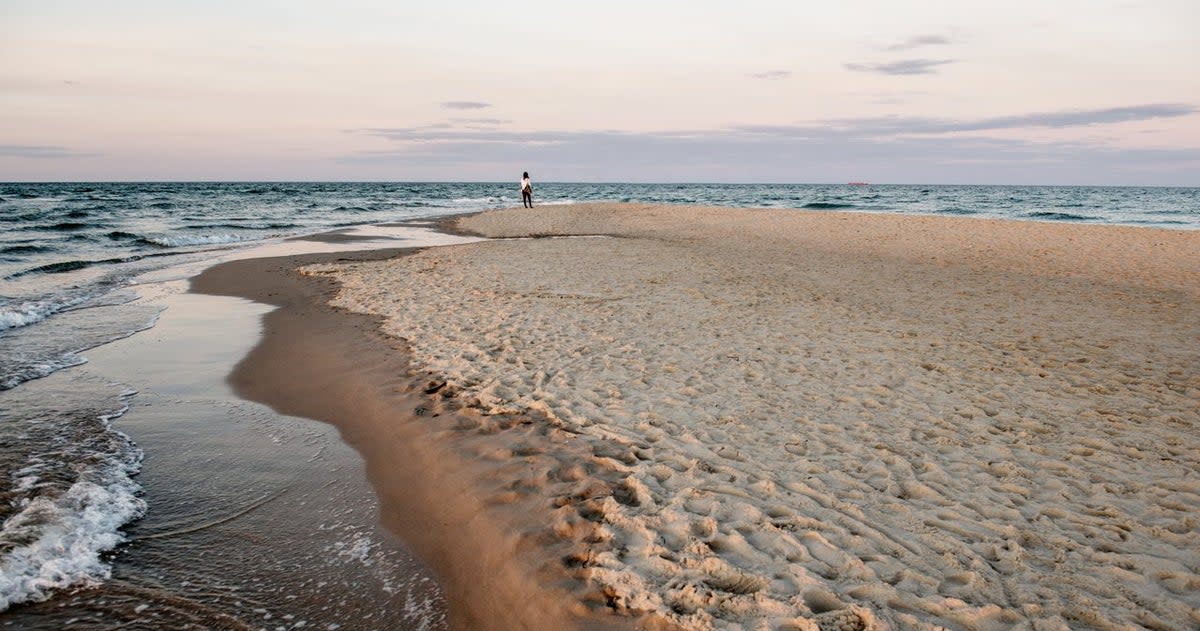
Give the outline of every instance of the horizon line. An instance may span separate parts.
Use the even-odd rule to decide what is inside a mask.
[[[732,186],[936,186],[940,187],[961,186],[1057,187],[1068,188],[1200,188],[1200,184],[1045,184],[1014,183],[880,182],[857,181],[849,182],[715,181],[648,181],[626,180],[596,181],[540,180],[539,185],[565,184],[576,185],[709,185]],[[1,186],[21,185],[70,184],[481,184],[510,185],[509,180],[440,180],[436,179],[418,180],[333,180],[303,179],[267,179],[253,180],[231,179],[130,179],[82,180],[44,180],[0,181]]]

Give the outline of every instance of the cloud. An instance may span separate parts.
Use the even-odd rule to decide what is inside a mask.
[[[1150,183],[1195,185],[1200,149],[1121,149],[1108,146],[1061,142],[1037,143],[1024,140],[952,136],[869,137],[831,130],[789,134],[765,134],[735,127],[708,131],[632,133],[605,131],[553,131],[528,133],[493,131],[414,140],[399,129],[387,133],[398,142],[396,148],[343,156],[338,162],[362,171],[399,169],[486,175],[524,169],[563,181],[720,181],[805,182],[866,180],[881,182],[992,182],[1057,184]]]
[[[831,120],[826,122],[836,128],[874,135],[916,134],[921,135],[1027,128],[1067,128],[1181,117],[1200,112],[1195,105],[1179,103],[1161,103],[1099,109],[1032,113],[970,120],[917,117],[886,117]]]
[[[472,128],[432,129],[429,125],[416,127],[372,128],[357,130],[358,132],[380,137],[399,142],[422,145],[472,143],[497,143],[514,145],[559,143],[578,138],[579,134],[602,133],[622,134],[622,132],[513,131],[491,128]]]
[[[53,159],[79,157],[93,157],[100,154],[79,152],[60,146],[38,145],[14,145],[0,144],[0,157],[11,157],[33,159]]]
[[[500,125],[509,124],[513,122],[511,119],[490,118],[468,118],[457,117],[449,119],[453,122],[456,123],[472,125]]]
[[[936,67],[957,62],[956,60],[948,59],[937,60],[933,59],[910,59],[893,62],[860,64],[856,63],[846,63],[844,67],[852,71],[867,72],[872,72],[890,75],[904,75],[937,74]]]
[[[443,125],[356,129],[352,132],[382,137],[399,142],[431,144],[481,143],[536,144],[540,145],[573,142],[581,139],[641,137],[671,141],[720,137],[745,141],[758,141],[765,137],[793,139],[860,139],[885,140],[914,136],[933,136],[1013,129],[1082,127],[1180,117],[1200,112],[1198,106],[1182,103],[1161,103],[1099,109],[1032,113],[973,119],[895,116],[866,118],[833,119],[793,125],[738,125],[706,130],[678,130],[638,133],[615,130],[595,131],[524,131],[501,129],[455,128]]]
[[[976,124],[989,129],[1021,127],[1050,127],[1055,128],[1118,123],[1164,118],[1173,118],[1189,115],[1199,111],[1196,106],[1188,104],[1151,104],[1093,110],[1082,110],[1040,113],[984,119]]]
[[[585,181],[770,181],[793,182],[869,180],[898,182],[1123,183],[1198,184],[1194,175],[1200,165],[1200,148],[1156,149],[1118,147],[1098,141],[1042,141],[988,137],[973,132],[1018,128],[1081,127],[1180,116],[1198,112],[1197,107],[1184,104],[1150,104],[1116,108],[1034,113],[974,119],[899,117],[824,120],[804,124],[771,126],[743,125],[715,129],[632,132],[608,130],[538,130],[402,127],[361,129],[356,132],[394,141],[394,146],[342,156],[338,162],[359,169],[453,170],[462,174],[497,174],[518,165],[527,170],[554,174],[555,179]]]
[[[923,46],[936,45],[946,45],[950,44],[950,40],[944,36],[933,34],[927,35],[920,35],[912,37],[902,42],[883,47],[887,51],[903,51]]]
[[[440,103],[442,107],[448,109],[468,110],[483,109],[493,107],[490,103],[474,101],[448,101]]]
[[[790,71],[782,70],[773,70],[759,73],[753,73],[749,75],[752,78],[766,80],[780,80],[790,78],[794,74]]]

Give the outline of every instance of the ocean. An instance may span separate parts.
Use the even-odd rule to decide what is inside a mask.
[[[88,351],[154,327],[163,310],[137,292],[145,277],[204,264],[218,253],[337,228],[420,219],[517,205],[520,201],[516,183],[0,183],[0,462],[0,612],[19,603],[43,600],[63,588],[103,581],[109,576],[112,549],[124,541],[123,528],[156,508],[148,503],[136,477],[146,453],[119,429],[119,419],[138,396],[128,386],[103,380],[77,379],[69,389],[31,387],[37,380],[88,362]],[[1113,224],[1185,230],[1200,229],[1200,188],[1177,188],[867,185],[653,184],[534,183],[538,204],[567,204],[598,200],[977,217],[1013,220]]]

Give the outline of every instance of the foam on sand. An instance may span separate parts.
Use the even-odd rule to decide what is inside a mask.
[[[497,211],[461,220],[461,227],[491,237],[608,234],[618,238],[500,240],[436,249],[388,261],[312,266],[307,273],[332,275],[343,283],[335,305],[385,316],[385,331],[407,340],[417,360],[449,381],[443,388],[488,415],[530,412],[571,433],[571,447],[588,455],[574,468],[558,466],[546,528],[580,545],[566,563],[581,567],[613,609],[655,612],[687,628],[1014,628],[1191,628],[1200,624],[1200,347],[1200,233],[976,220],[651,206],[581,204],[547,209]],[[496,456],[535,462],[538,452],[497,447]]]

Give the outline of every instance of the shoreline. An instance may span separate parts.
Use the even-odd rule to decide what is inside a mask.
[[[397,629],[445,629],[445,602],[431,574],[397,538],[377,523],[378,501],[364,473],[361,456],[342,441],[335,428],[314,420],[284,416],[235,395],[225,381],[230,370],[258,342],[261,318],[271,307],[245,300],[186,293],[186,282],[171,273],[140,286],[141,302],[162,309],[157,325],[147,331],[87,351],[87,363],[3,392],[5,410],[18,415],[55,414],[91,416],[90,402],[110,391],[119,393],[125,412],[99,435],[83,436],[91,441],[133,441],[138,455],[132,491],[149,509],[137,519],[123,525],[104,520],[119,496],[105,500],[104,491],[91,486],[99,499],[79,509],[87,523],[56,528],[52,518],[31,551],[63,557],[42,572],[61,584],[44,600],[37,596],[0,612],[0,626],[28,629],[146,629],[194,627],[236,629],[385,625]],[[95,558],[89,580],[72,580],[65,563],[87,559],[81,538],[111,536],[123,543]],[[86,490],[96,479],[91,476],[77,483]]]
[[[382,523],[401,538],[435,573],[448,601],[448,616],[451,629],[495,628],[500,629],[544,628],[596,630],[650,628],[631,620],[604,615],[599,605],[564,596],[582,585],[557,563],[570,548],[541,537],[536,525],[525,521],[529,511],[537,512],[536,500],[518,486],[499,492],[479,493],[480,482],[502,469],[509,480],[523,473],[519,455],[493,451],[482,463],[469,463],[465,454],[473,448],[487,450],[487,436],[496,432],[545,434],[545,429],[532,427],[537,420],[518,416],[484,419],[461,408],[448,391],[430,392],[433,377],[410,365],[404,342],[378,334],[378,318],[338,311],[327,304],[337,287],[330,280],[299,275],[296,268],[328,261],[388,260],[411,252],[399,249],[239,260],[214,266],[192,279],[192,292],[236,296],[277,307],[265,317],[263,337],[228,378],[238,396],[264,403],[282,413],[315,419],[336,426],[345,442],[357,450],[366,462],[368,477],[380,499]]]

